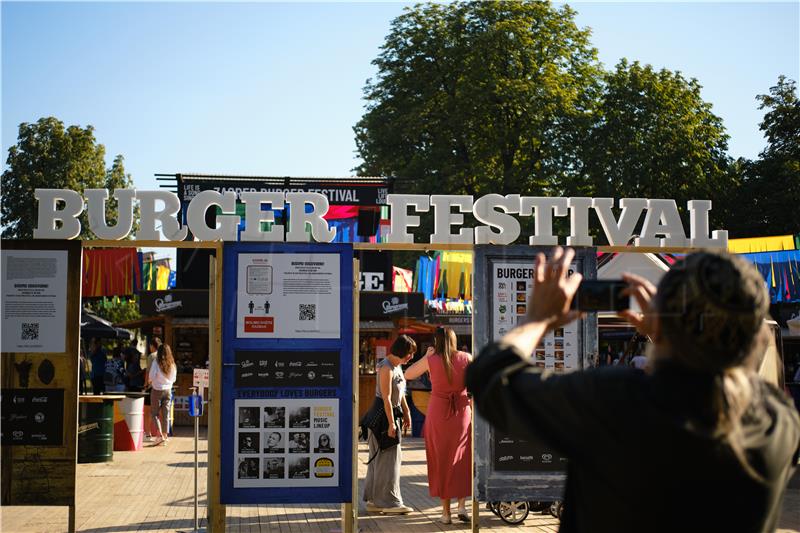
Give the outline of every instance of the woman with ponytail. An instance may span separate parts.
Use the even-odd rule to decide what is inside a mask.
[[[756,362],[766,346],[764,323],[770,305],[763,279],[752,264],[723,252],[702,252],[689,255],[664,275],[657,289],[640,277],[627,275],[628,291],[645,313],[621,313],[648,338],[649,373],[623,367],[604,368],[546,377],[527,361],[541,339],[551,329],[579,318],[569,307],[581,279],[579,274],[566,277],[574,252],[557,248],[549,262],[541,253],[535,267],[534,286],[526,322],[484,349],[467,371],[467,384],[483,417],[500,430],[522,438],[539,439],[568,457],[565,510],[560,529],[562,533],[581,531],[647,532],[704,531],[768,532],[776,529],[784,491],[797,461],[800,442],[800,417],[783,393],[756,376]],[[688,504],[701,511],[688,518],[684,510]]]
[[[456,336],[452,328],[438,327],[434,335],[434,346],[428,348],[426,354],[406,371],[405,376],[408,381],[414,379],[429,371],[432,389],[423,429],[426,446],[427,466],[430,496],[441,499],[442,507],[441,523],[452,523],[450,501],[454,498],[458,501],[457,516],[463,522],[469,521],[464,500],[471,495],[471,476],[472,466],[471,443],[471,407],[464,382],[465,371],[471,360],[471,355],[458,349]]]

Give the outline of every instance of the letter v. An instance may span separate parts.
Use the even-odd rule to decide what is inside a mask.
[[[647,208],[647,200],[642,198],[624,198],[619,200],[619,205],[622,209],[619,221],[615,219],[612,209],[614,202],[613,198],[593,198],[592,207],[596,212],[610,246],[623,246],[627,245],[640,218],[642,213]]]

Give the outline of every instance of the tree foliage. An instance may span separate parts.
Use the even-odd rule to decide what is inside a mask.
[[[106,188],[110,190],[132,187],[131,175],[125,173],[123,156],[119,155],[115,158],[112,167],[107,170],[104,163],[105,147],[96,141],[93,126],[82,127],[74,125],[65,128],[63,122],[53,117],[44,117],[33,123],[20,123],[17,143],[9,148],[6,170],[2,174],[3,198],[0,210],[4,238],[32,238],[37,222],[34,194],[36,188],[70,189],[82,193],[85,188]],[[110,224],[115,223],[117,217],[114,201],[108,201],[106,209],[106,217]],[[81,238],[89,238],[88,215],[84,210],[80,218],[82,227]]]
[[[770,88],[769,93],[755,97],[760,103],[759,109],[768,109],[760,126],[767,140],[767,146],[755,161],[742,161],[744,181],[740,191],[740,204],[750,206],[741,212],[741,217],[731,221],[731,227],[742,236],[794,234],[800,232],[800,167],[800,102],[795,81],[780,75],[776,85]]]
[[[541,194],[551,189],[554,180],[575,166],[576,148],[587,129],[598,85],[599,68],[595,49],[589,45],[589,32],[574,25],[574,12],[567,6],[556,8],[547,2],[479,2],[417,5],[394,20],[379,56],[373,62],[378,68],[377,78],[365,85],[366,112],[355,128],[356,142],[363,164],[356,169],[360,174],[416,178],[413,191],[423,193],[442,192],[479,195],[491,192]]]
[[[365,84],[365,112],[354,128],[357,150],[363,162],[355,171],[361,174],[398,177],[396,192],[471,194],[583,195],[587,196],[673,198],[685,216],[687,199],[712,199],[711,225],[731,229],[731,236],[798,232],[798,224],[791,215],[800,206],[798,168],[799,109],[795,83],[782,77],[769,94],[757,97],[767,113],[761,126],[770,144],[755,162],[733,159],[727,153],[728,136],[722,121],[702,97],[700,82],[676,72],[622,59],[610,72],[601,69],[589,39],[589,30],[576,27],[574,12],[567,6],[557,8],[546,2],[524,1],[516,2],[481,2],[416,5],[394,20],[375,63],[378,76]]]
[[[629,63],[623,59],[614,70],[605,74],[602,93],[591,132],[583,149],[583,172],[574,175],[575,180],[565,182],[565,193],[604,197],[674,198],[680,209],[685,210],[687,200],[705,198],[716,199],[714,214],[719,216],[727,201],[723,197],[735,181],[727,151],[727,135],[721,119],[712,112],[711,105],[703,100],[700,93],[701,86],[696,79],[686,79],[680,73],[664,69],[657,71],[649,65],[641,65],[637,62]]]

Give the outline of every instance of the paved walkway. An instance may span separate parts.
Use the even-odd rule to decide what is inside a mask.
[[[193,526],[193,442],[189,428],[180,428],[181,432],[165,447],[147,448],[138,452],[115,452],[113,463],[89,464],[78,465],[77,499],[77,526],[79,531],[88,533],[157,532],[191,531]],[[425,466],[424,442],[420,439],[407,439],[404,444],[403,497],[416,511],[406,516],[369,515],[360,505],[359,524],[362,532],[416,532],[469,531],[469,524],[440,525],[435,521],[439,514],[437,502],[428,496]],[[326,533],[339,527],[340,505],[253,505],[227,507],[227,530],[233,532]],[[0,510],[0,530],[6,533],[60,532],[66,530],[67,508],[27,507],[8,507]],[[531,514],[523,526],[514,527],[507,525],[488,511],[482,509],[480,519],[481,530],[517,530],[540,533],[558,531],[558,521],[549,515]],[[800,531],[800,477],[796,477],[784,507],[781,532]],[[200,517],[204,516],[206,477],[205,451],[207,443],[202,436],[200,443]],[[366,446],[362,444],[359,477],[362,484],[365,474]]]

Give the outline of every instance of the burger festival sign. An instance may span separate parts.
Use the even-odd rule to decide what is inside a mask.
[[[390,229],[386,239],[389,244],[415,243],[410,229],[420,226],[421,215],[432,212],[434,233],[429,236],[429,244],[511,244],[521,236],[520,217],[533,217],[535,230],[528,238],[529,245],[546,246],[562,244],[553,232],[553,217],[569,217],[570,232],[563,244],[570,246],[593,246],[594,240],[589,231],[589,213],[594,211],[610,246],[628,245],[643,214],[644,220],[634,245],[646,247],[687,247],[726,248],[728,237],[726,230],[709,231],[710,200],[691,200],[687,202],[690,226],[687,236],[674,199],[621,198],[616,205],[613,198],[557,197],[488,194],[475,199],[469,195],[440,195],[388,194],[385,201],[391,209]],[[173,192],[117,189],[112,192],[118,211],[117,224],[107,224],[105,214],[110,192],[105,189],[86,189],[83,196],[74,191],[61,189],[35,189],[38,205],[36,239],[74,239],[82,232],[79,217],[86,209],[90,230],[100,239],[117,240],[127,237],[133,229],[134,206],[137,201],[140,215],[139,229],[134,236],[137,240],[184,241],[190,232],[199,241],[302,242],[332,242],[337,234],[324,218],[330,205],[325,195],[314,192],[217,191],[207,190],[196,194],[187,204],[185,217],[179,217],[182,207],[178,196]],[[287,209],[291,215],[289,227],[275,224],[275,210]],[[247,224],[240,234],[238,230],[241,217],[235,214],[237,201],[245,205],[245,220],[258,222]],[[221,209],[214,228],[208,225],[204,214],[212,207]],[[471,214],[480,225],[464,227],[464,214]],[[273,223],[266,230],[260,222]],[[614,213],[615,206],[621,210],[618,218]]]

